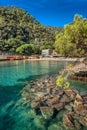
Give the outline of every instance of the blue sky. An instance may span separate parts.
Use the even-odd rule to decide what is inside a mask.
[[[82,17],[87,17],[87,0],[0,0],[0,6],[13,5],[18,6],[16,7],[20,7],[26,10],[27,11],[43,24],[45,25],[56,26],[64,26],[66,24],[71,22],[72,21],[73,21],[74,14],[80,14],[84,16]]]

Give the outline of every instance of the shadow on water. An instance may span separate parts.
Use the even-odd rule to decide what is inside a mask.
[[[45,74],[47,73],[43,74],[40,74],[29,76],[25,78],[20,78],[16,81],[19,82],[25,82],[25,83],[30,81],[33,80],[38,79],[45,76],[45,77],[48,76],[52,75],[50,76],[54,75],[53,76],[55,75],[55,77],[58,73],[59,72],[55,73],[51,72],[52,73],[47,74],[49,73]]]

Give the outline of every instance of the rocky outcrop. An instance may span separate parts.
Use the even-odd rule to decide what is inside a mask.
[[[63,112],[62,117],[64,128],[67,130],[79,130],[82,128],[87,127],[87,92],[80,92],[75,89],[70,89],[64,90],[57,87],[55,83],[56,78],[52,77],[47,78],[41,79],[40,79],[35,82],[33,82],[26,86],[23,90],[22,95],[24,102],[28,102],[31,108],[35,110],[33,113],[33,115],[35,111],[37,116],[42,116],[43,119],[47,121],[47,120],[51,120],[55,118],[59,119],[60,114],[63,110],[64,111],[66,112]],[[49,130],[54,129],[52,128],[58,129],[59,125],[58,127],[56,123],[55,125],[53,125],[49,126]],[[42,127],[41,125],[40,127]]]
[[[71,78],[82,81],[87,82],[87,60],[86,58],[86,62],[77,62],[74,66],[73,68],[69,68],[66,70],[69,70],[74,73],[71,75],[70,76]]]

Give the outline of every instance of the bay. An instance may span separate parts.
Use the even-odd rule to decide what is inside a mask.
[[[48,76],[57,75],[64,67],[67,63],[67,62],[47,61],[36,62],[34,61],[30,62],[26,60],[24,61],[16,61],[0,62],[0,130],[38,130],[44,130],[48,128],[40,127],[36,127],[36,125],[40,123],[35,120],[33,122],[29,115],[29,110],[31,111],[25,103],[23,106],[22,102],[21,97],[21,91],[26,84],[33,80],[33,81],[38,78],[45,77],[43,76]],[[87,84],[82,82],[71,80],[71,86],[72,88],[76,88],[82,91],[83,91],[87,90]]]

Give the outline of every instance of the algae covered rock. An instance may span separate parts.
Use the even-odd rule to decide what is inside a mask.
[[[79,101],[83,101],[83,99],[78,93],[76,96],[76,100]]]
[[[31,104],[31,107],[34,109],[36,109],[40,107],[40,102],[35,102],[34,100]]]
[[[50,119],[52,117],[53,113],[54,112],[52,108],[48,107],[40,107],[40,109],[42,116],[46,119]]]
[[[59,111],[60,109],[61,111],[64,107],[64,103],[61,103],[60,101],[60,103],[52,105],[52,107]]]
[[[68,111],[62,110],[60,111],[59,111],[56,117],[56,118],[58,121],[62,121],[63,117],[63,115]]]
[[[75,91],[71,89],[66,89],[68,90],[64,90],[65,94],[70,97],[70,98],[74,100],[76,95],[76,92]]]
[[[80,119],[80,123],[84,126],[87,127],[87,117],[81,117]]]
[[[57,104],[60,98],[60,96],[57,95],[53,96],[50,100],[49,98],[47,102],[49,106],[52,106],[53,104]]]
[[[62,127],[64,126],[62,126],[58,123],[57,123],[50,125],[48,128],[48,130],[66,130]]]
[[[49,78],[44,81],[43,79],[39,80],[33,84],[30,84],[29,89],[27,88],[28,90],[23,92],[22,95],[24,99],[25,97],[25,104],[27,101],[28,105],[30,103],[31,108],[33,108],[33,110],[30,110],[28,113],[29,116],[35,125],[36,126],[32,126],[32,129],[39,130],[77,130],[85,130],[85,126],[87,129],[87,92],[79,92],[78,90],[72,89],[65,89],[67,90],[60,89],[56,87],[55,82],[53,78]],[[59,124],[60,120],[62,123],[62,125]]]
[[[35,129],[38,130],[46,130],[45,126],[46,124],[46,120],[41,116],[37,116],[33,121],[34,126],[35,124]]]
[[[86,116],[87,114],[87,106],[81,102],[79,102],[75,100],[74,106],[75,104],[74,108],[76,113],[82,116]]]
[[[66,129],[67,130],[80,130],[81,128],[81,123],[80,125],[79,120],[75,120],[74,118],[75,114],[74,112],[70,112],[66,114],[63,116],[63,122],[64,126]]]
[[[31,110],[29,110],[28,114],[30,119],[34,119],[36,117],[36,113],[35,112],[32,108]]]

